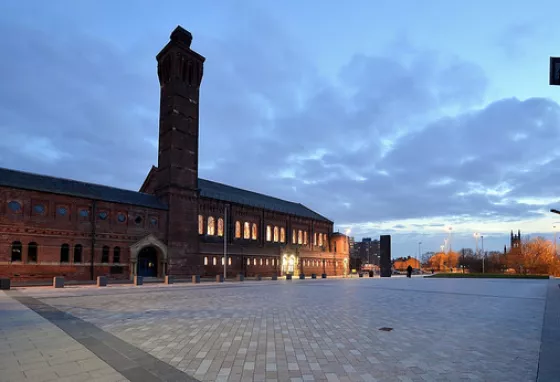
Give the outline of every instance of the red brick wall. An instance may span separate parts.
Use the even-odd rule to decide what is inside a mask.
[[[13,277],[15,281],[24,281],[28,279],[47,279],[62,273],[70,280],[91,280],[91,275],[92,233],[91,214],[94,206],[91,200],[54,194],[0,187],[0,276]],[[129,246],[150,233],[165,241],[166,211],[106,202],[97,202],[96,208],[97,214],[103,211],[108,213],[107,220],[102,220],[96,215],[96,239],[94,257],[94,277],[105,274],[114,279],[129,278],[128,266],[130,255]],[[120,247],[120,265],[124,268],[122,274],[110,274],[110,266],[101,264],[102,251],[104,246],[110,247],[109,262],[113,262],[113,252],[115,247]],[[11,243],[19,240],[22,244],[22,263],[11,263]],[[31,241],[37,243],[38,253],[38,264],[28,264],[28,245]],[[61,244],[69,244],[69,264],[60,264]],[[77,244],[82,245],[82,263],[73,265],[74,249]],[[10,201],[18,201],[22,207],[21,213],[13,213],[7,206]],[[37,204],[42,204],[45,208],[44,213],[38,214],[32,207]],[[82,217],[79,212],[82,208],[89,211],[90,217]],[[56,211],[60,206],[67,209],[66,215],[62,216]],[[117,217],[120,212],[126,216],[126,222],[119,222]],[[138,225],[134,220],[137,216],[143,217]],[[157,225],[151,225],[151,218],[157,218]]]

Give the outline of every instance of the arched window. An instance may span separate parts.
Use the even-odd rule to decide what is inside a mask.
[[[113,250],[113,263],[120,263],[120,247],[116,246]]]
[[[250,260],[250,258],[247,258],[247,265],[251,265]]]
[[[292,244],[296,244],[297,242],[297,234],[295,229],[293,229],[292,232]]]
[[[13,241],[11,245],[11,261],[14,262],[21,262],[22,260],[22,246],[21,242],[17,241]]]
[[[110,248],[107,246],[103,246],[102,251],[101,263],[109,263],[109,256]]]
[[[314,233],[313,236],[313,245],[316,246],[317,246],[317,233]]]
[[[204,265],[208,265],[208,257],[204,257]]]
[[[203,235],[204,233],[204,219],[203,215],[198,215],[198,231],[199,235]]]
[[[235,238],[241,238],[241,223],[238,221],[236,221],[235,224]]]
[[[277,226],[274,226],[273,235],[273,240],[274,242],[278,242],[279,240],[279,230]]]
[[[60,262],[63,263],[68,263],[69,261],[69,245],[65,243],[66,244],[62,244],[60,252]]]
[[[217,235],[219,236],[223,236],[224,234],[224,222],[223,218],[218,218],[218,222]]]
[[[73,262],[76,263],[81,263],[82,261],[82,252],[83,248],[81,244],[77,244],[74,248]]]
[[[271,240],[272,242],[272,227],[269,225],[267,225],[266,228],[266,241],[270,242]]]
[[[285,234],[285,229],[286,228],[282,227],[280,229],[280,241],[281,243],[285,243],[286,239]]]
[[[225,259],[222,255],[221,262],[222,267],[225,263]]]
[[[323,246],[323,236],[322,234],[318,234],[318,244],[319,246]]]
[[[27,262],[30,263],[37,263],[38,261],[38,246],[36,242],[30,242],[28,245],[28,251]]]
[[[325,247],[326,246],[328,246],[328,235],[326,234],[324,234],[324,239],[323,239]]]
[[[300,245],[303,244],[303,234],[302,230],[298,230],[298,242],[296,242]]]
[[[251,238],[250,233],[251,235],[250,224],[249,222],[245,222],[244,224],[244,228],[243,237],[245,239],[249,239]]]
[[[258,228],[256,223],[253,223],[252,226],[252,240],[257,240],[258,238],[258,231],[257,233]]]
[[[230,256],[228,259],[228,265],[232,265],[232,259]]]
[[[213,264],[214,266],[217,265],[217,258],[215,257],[213,257]]]
[[[306,231],[304,231],[303,236],[304,234],[303,239],[303,244],[306,245],[308,244],[308,232]]]
[[[269,264],[269,260],[267,257],[266,262],[267,267]]]
[[[263,264],[263,260],[264,259],[260,258],[260,263],[261,267]]]
[[[209,216],[211,217],[208,217],[207,230],[207,234],[210,235],[215,235],[215,220],[213,216]]]
[[[257,263],[257,258],[254,258],[253,261],[253,265],[255,265],[256,267]]]

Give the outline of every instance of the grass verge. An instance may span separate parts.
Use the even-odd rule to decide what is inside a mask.
[[[443,278],[488,278],[511,279],[547,279],[550,277],[547,275],[535,275],[527,274],[529,275],[517,274],[507,274],[469,273],[438,273],[433,275],[424,277]]]

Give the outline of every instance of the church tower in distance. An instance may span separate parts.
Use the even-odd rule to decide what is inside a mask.
[[[156,195],[169,206],[167,227],[168,265],[167,275],[198,274],[197,269],[201,265],[197,256],[198,250],[198,200],[199,108],[199,92],[203,74],[203,66],[205,58],[191,49],[192,34],[179,26],[171,33],[170,40],[156,57],[158,64],[158,76],[161,90],[160,97],[159,141]]]

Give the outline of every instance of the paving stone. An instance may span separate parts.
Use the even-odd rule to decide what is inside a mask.
[[[547,281],[535,280],[473,280],[401,278],[381,279],[357,279],[341,280],[314,280],[313,284],[301,281],[286,283],[261,281],[258,286],[250,284],[181,285],[126,287],[54,289],[27,289],[23,292],[95,326],[138,349],[142,350],[200,380],[244,380],[388,381],[453,380],[458,375],[470,380],[483,380],[489,374],[501,380],[516,381],[535,380],[539,358]],[[29,344],[20,343],[11,335],[16,349],[30,350]],[[389,332],[378,331],[382,327],[394,328]]]

